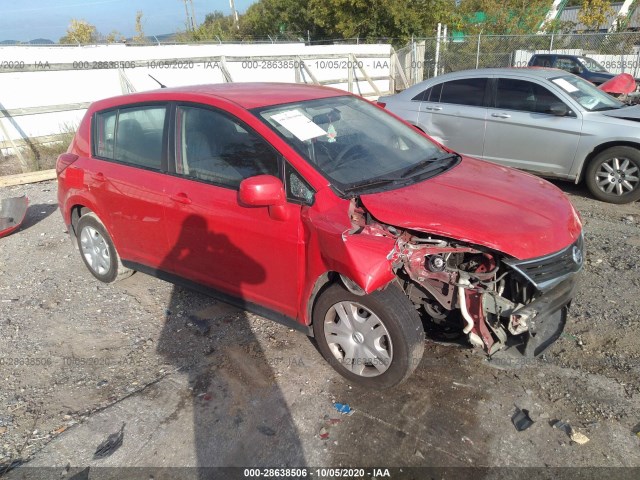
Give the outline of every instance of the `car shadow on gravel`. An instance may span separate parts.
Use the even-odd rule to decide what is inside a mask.
[[[250,326],[250,314],[197,292],[174,285],[166,313],[165,323],[157,344],[157,352],[163,356],[165,363],[171,365],[188,376],[189,387],[183,391],[175,412],[167,421],[182,421],[181,414],[192,410],[195,452],[200,478],[220,478],[221,471],[206,470],[207,467],[298,466],[305,464],[302,446],[286,401],[276,381],[274,372]],[[178,240],[159,269],[170,272],[177,261],[187,265],[194,265],[205,256],[225,254],[242,259],[242,264],[249,267],[230,275],[238,282],[231,286],[242,292],[242,286],[264,282],[267,275],[263,267],[232,243],[226,236],[207,230],[204,218],[193,214],[184,221]],[[190,232],[207,231],[206,237],[194,242]]]
[[[26,230],[36,225],[48,217],[59,208],[57,204],[43,204],[35,204],[29,205],[26,213],[25,218],[20,228],[21,232],[22,231]]]

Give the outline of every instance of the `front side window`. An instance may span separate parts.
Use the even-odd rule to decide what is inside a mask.
[[[593,59],[588,57],[578,57],[578,61],[583,65],[589,70],[593,72],[599,72],[606,73],[607,71],[602,65]]]
[[[241,181],[249,177],[264,174],[278,176],[278,155],[275,150],[256,134],[232,118],[218,111],[194,106],[178,106],[176,113],[176,172],[189,177],[231,187],[238,188]]]
[[[455,80],[443,83],[439,101],[442,103],[446,103],[473,106],[483,106],[485,95],[487,82],[487,78],[470,78],[468,79]]]
[[[496,103],[496,108],[521,111],[537,113],[550,113],[552,106],[563,102],[547,89],[542,86],[532,82],[514,79],[502,78],[498,79]]]

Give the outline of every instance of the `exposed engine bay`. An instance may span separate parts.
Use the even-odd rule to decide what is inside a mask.
[[[483,349],[489,356],[507,347],[526,344],[538,310],[525,307],[544,295],[539,286],[528,280],[509,264],[506,255],[459,241],[430,235],[426,233],[403,230],[377,222],[357,200],[353,198],[351,207],[352,234],[384,236],[395,238],[395,246],[387,257],[400,285],[421,315],[427,334],[442,339],[453,339],[465,335],[472,346]],[[562,318],[557,332],[551,332],[550,344],[559,336],[564,325],[565,304],[555,308]],[[358,286],[345,283],[353,293],[358,293]],[[533,354],[537,356],[546,346]],[[565,272],[558,269],[558,276]]]

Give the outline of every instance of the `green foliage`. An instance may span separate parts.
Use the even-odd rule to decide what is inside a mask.
[[[62,44],[87,44],[96,43],[98,39],[98,35],[96,27],[84,20],[72,19],[67,29],[67,34],[61,37],[59,42]]]
[[[231,15],[225,16],[221,11],[215,11],[206,15],[205,20],[201,25],[194,30],[189,30],[176,34],[176,40],[181,42],[215,40],[221,40],[225,41],[232,40],[237,40],[241,38],[241,33],[234,25],[234,20]]]
[[[611,6],[611,2],[607,0],[583,0],[581,9],[578,15],[578,21],[583,24],[587,30],[599,31],[598,30],[609,26],[609,18],[615,14],[615,10]]]
[[[508,34],[515,35],[536,33],[544,20],[552,4],[552,0],[462,0],[456,11],[457,20],[456,25],[466,33],[472,33],[497,34],[501,35]],[[478,21],[478,12],[484,12],[485,21]]]
[[[306,37],[308,31],[313,38],[324,37],[325,31],[314,18],[310,6],[312,2],[301,0],[260,0],[250,6],[240,20],[241,31],[244,36],[264,37],[277,35],[300,36]]]
[[[385,38],[397,39],[402,44],[414,36],[431,36],[435,34],[435,29],[438,22],[447,23],[452,19],[452,13],[455,7],[455,2],[450,0],[309,0],[309,6],[316,23],[323,28],[329,37],[338,38],[352,38],[357,37],[368,40],[379,38]]]

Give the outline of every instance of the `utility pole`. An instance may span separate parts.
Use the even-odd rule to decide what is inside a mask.
[[[191,21],[187,3],[187,0],[178,0],[184,2],[185,9],[186,23],[187,30],[194,30],[193,26],[193,22]]]
[[[191,21],[193,29],[195,30],[198,26],[195,12],[193,0],[190,0],[191,8]]]
[[[235,8],[234,0],[229,0],[230,4],[230,6],[233,18],[234,26],[236,29],[240,29],[239,28],[238,14]]]

